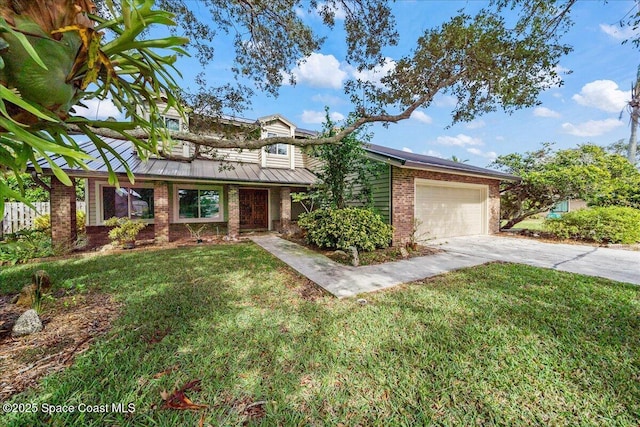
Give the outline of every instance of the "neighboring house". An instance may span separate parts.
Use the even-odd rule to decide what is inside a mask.
[[[587,207],[586,201],[579,199],[568,199],[556,203],[546,214],[547,217],[551,217],[556,218],[560,217],[562,214],[582,209]]]
[[[157,158],[142,161],[128,141],[104,139],[129,165],[135,176],[135,184],[130,184],[123,167],[115,157],[109,160],[119,179],[119,188],[108,182],[108,167],[89,141],[80,144],[95,160],[87,162],[88,169],[69,169],[63,158],[53,160],[71,176],[85,180],[87,230],[90,246],[106,244],[108,229],[103,222],[112,216],[140,219],[149,224],[142,233],[141,238],[153,238],[159,242],[172,241],[190,235],[184,224],[210,224],[210,230],[234,237],[243,232],[258,230],[286,230],[302,210],[302,206],[291,202],[291,192],[306,191],[317,180],[312,171],[318,160],[307,156],[300,147],[279,144],[251,150],[219,149],[214,157],[204,155],[194,160],[180,160]],[[416,236],[431,238],[499,232],[499,184],[501,180],[516,180],[516,177],[495,171],[428,156],[423,156],[370,144],[366,149],[371,158],[386,164],[385,171],[374,181],[373,196],[374,206],[394,228],[394,244],[401,245],[411,239],[417,219],[419,226]],[[72,241],[75,237],[75,189],[65,186],[52,176],[51,210],[52,238],[55,244]],[[314,137],[316,133],[299,129],[287,119],[277,114],[257,120],[229,119],[228,126],[260,126],[263,138],[271,136]],[[188,158],[195,148],[187,142],[172,146],[172,156]],[[166,114],[165,123],[168,128],[185,130],[189,127],[176,115]],[[45,162],[40,161],[44,174],[52,175]]]

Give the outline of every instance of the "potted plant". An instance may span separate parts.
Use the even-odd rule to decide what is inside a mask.
[[[132,220],[128,218],[121,218],[113,217],[105,221],[105,225],[108,226],[113,227],[109,232],[108,236],[114,243],[116,242],[120,244],[124,250],[134,248],[137,235],[146,226],[141,220]]]

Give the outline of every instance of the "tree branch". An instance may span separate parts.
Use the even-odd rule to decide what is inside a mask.
[[[431,100],[437,91],[435,91],[427,95],[420,97],[399,114],[385,114],[366,116],[361,117],[332,136],[319,136],[315,138],[302,139],[278,136],[261,139],[241,139],[220,138],[213,135],[209,135],[178,131],[168,131],[171,138],[176,141],[189,142],[199,146],[222,149],[234,148],[243,149],[258,149],[269,145],[281,143],[303,147],[330,144],[340,144],[344,138],[366,124],[375,122],[394,123],[410,118],[411,114],[421,105]],[[97,135],[108,138],[123,139],[122,133],[107,128],[90,128]],[[138,139],[149,139],[149,133],[141,129],[135,129],[130,131],[126,131],[126,135]],[[72,133],[84,133],[77,125],[67,124],[67,130]]]

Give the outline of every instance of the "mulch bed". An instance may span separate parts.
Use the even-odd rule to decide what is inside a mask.
[[[360,265],[373,265],[405,259],[402,254],[399,247],[390,247],[368,252],[359,252]],[[340,251],[330,250],[319,248],[313,245],[308,244],[304,238],[298,235],[281,236],[290,241],[322,254],[335,261],[345,265],[351,265],[351,254],[346,250],[347,256],[343,255]],[[407,248],[408,258],[427,256],[443,252],[439,248],[419,245],[414,249]]]
[[[120,306],[107,295],[94,292],[70,295],[59,292],[53,301],[44,301],[41,319],[45,328],[41,332],[17,338],[11,337],[11,329],[16,320],[27,309],[10,303],[14,295],[0,295],[0,402],[28,388],[37,386],[38,382],[42,377],[61,370],[71,365],[76,357],[88,349],[91,342],[108,331],[112,323],[119,313]]]

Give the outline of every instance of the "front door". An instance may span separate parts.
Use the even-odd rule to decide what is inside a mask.
[[[239,189],[240,230],[255,229],[268,229],[268,190],[256,189]]]

